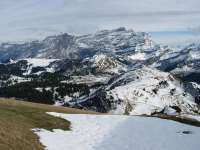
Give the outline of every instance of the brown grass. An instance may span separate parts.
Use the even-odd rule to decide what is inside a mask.
[[[170,120],[178,122],[185,124],[194,126],[199,127],[200,127],[200,122],[191,118],[184,117],[180,116],[167,115],[163,114],[158,114],[160,115],[156,115],[155,117],[159,117],[158,118]]]
[[[45,147],[41,145],[38,138],[31,130],[31,129],[36,128],[43,128],[49,130],[55,129],[60,128],[58,129],[68,130],[70,126],[70,122],[67,121],[63,119],[54,117],[47,114],[45,113],[48,112],[73,113],[88,113],[88,112],[80,110],[69,108],[51,106],[42,104],[38,104],[20,101],[3,99],[0,99],[0,150],[41,150]]]

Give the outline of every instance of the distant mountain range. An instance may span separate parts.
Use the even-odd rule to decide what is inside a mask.
[[[108,112],[116,114],[136,114],[140,115],[171,114],[199,114],[200,96],[200,43],[192,44],[181,50],[159,45],[154,42],[147,33],[141,32],[136,32],[122,28],[111,30],[107,30],[99,31],[93,34],[78,36],[64,34],[48,37],[41,41],[34,41],[21,44],[13,43],[4,43],[0,45],[0,97],[13,97],[29,101],[80,108],[102,112]]]

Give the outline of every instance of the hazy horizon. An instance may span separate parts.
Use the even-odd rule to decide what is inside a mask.
[[[192,0],[188,1],[180,0],[142,0],[138,1],[134,0],[75,0],[72,1],[66,0],[59,0],[55,1],[51,0],[46,0],[42,1],[36,0],[2,0],[0,3],[0,15],[1,19],[0,28],[0,42],[15,41],[25,41],[29,40],[42,39],[47,36],[61,33],[80,34],[84,34],[93,33],[97,30],[106,29],[112,29],[120,27],[125,27],[139,32],[141,31],[150,33],[155,41],[159,43],[173,44],[178,43],[193,42],[200,39],[200,12],[199,8],[200,2],[199,0]]]

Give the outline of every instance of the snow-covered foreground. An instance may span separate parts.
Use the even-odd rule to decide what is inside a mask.
[[[126,116],[97,115],[84,115],[70,114],[48,113],[51,115],[63,118],[71,122],[71,131],[64,131],[56,129],[52,132],[42,129],[35,132],[40,138],[41,143],[46,146],[46,150],[65,150],[69,149],[76,150],[179,150],[177,149],[186,150],[195,150],[199,149],[200,145],[199,141],[200,137],[200,128],[182,124],[172,121],[153,118]]]

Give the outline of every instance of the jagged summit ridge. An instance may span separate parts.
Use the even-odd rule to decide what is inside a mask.
[[[154,45],[148,34],[143,32],[135,32],[132,30],[127,30],[124,28],[120,28],[113,30],[107,30],[99,31],[93,34],[86,35],[80,36],[75,36],[67,34],[63,34],[55,36],[48,37],[41,41],[25,42],[27,43],[17,44],[5,43],[0,45],[0,62],[8,61],[10,59],[17,60],[15,59],[32,58],[52,58],[56,59],[73,58],[77,59],[78,58],[82,58],[91,57],[97,53],[109,53],[122,54],[133,53],[137,51],[141,51],[151,49]]]

